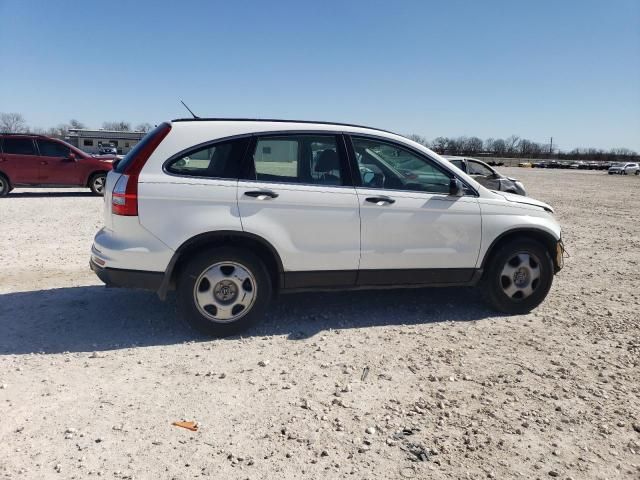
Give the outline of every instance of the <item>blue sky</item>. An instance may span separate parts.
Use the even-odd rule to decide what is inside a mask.
[[[269,117],[325,120],[359,123],[428,137],[470,135],[505,138],[513,133],[542,143],[552,135],[561,148],[586,147],[627,147],[640,151],[640,0],[582,1],[373,1],[184,1],[167,3],[159,1],[62,1],[0,0],[0,111],[20,111],[32,126],[47,127],[76,118],[95,128],[105,120],[147,121],[154,123],[186,115],[178,99],[183,98],[199,116]]]

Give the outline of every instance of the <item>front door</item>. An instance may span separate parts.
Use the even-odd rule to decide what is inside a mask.
[[[449,184],[452,174],[424,156],[394,143],[369,137],[352,137],[353,152],[360,176],[360,186],[356,187],[361,213],[361,256],[359,282],[365,284],[377,284],[460,283],[470,280],[478,258],[481,239],[481,216],[478,202],[475,195],[449,196]]]
[[[70,158],[70,148],[62,143],[50,140],[39,139],[37,140],[41,161],[40,173],[41,179],[41,183],[53,185],[81,185],[83,179],[82,171],[80,163],[81,159],[77,158],[75,160]]]
[[[342,136],[315,134],[274,135],[256,136],[250,147],[245,178],[238,182],[238,204],[244,231],[258,235],[270,242],[280,254],[285,272],[285,284],[286,288],[330,286],[338,284],[355,285],[360,253],[360,224],[358,202],[346,162],[346,153]]]
[[[17,136],[6,136],[3,141],[2,153],[0,165],[0,169],[8,175],[10,181],[13,185],[20,184],[36,184],[40,183],[39,175],[40,161],[34,142],[32,138]]]

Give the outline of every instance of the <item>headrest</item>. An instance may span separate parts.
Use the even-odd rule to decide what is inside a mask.
[[[340,163],[338,155],[334,150],[327,149],[322,151],[319,155],[317,162],[314,169],[317,172],[328,172],[340,169]]]

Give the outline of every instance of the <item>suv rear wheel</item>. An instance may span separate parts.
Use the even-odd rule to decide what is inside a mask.
[[[259,258],[250,252],[230,247],[221,247],[196,254],[180,271],[177,284],[178,307],[184,319],[194,328],[208,335],[224,336],[239,332],[263,316],[272,294],[271,281],[265,266]]]
[[[106,184],[106,173],[97,173],[92,176],[89,182],[89,187],[94,194],[99,195],[104,195],[104,191]]]
[[[3,197],[7,195],[11,189],[10,185],[8,180],[4,175],[0,174],[0,197]]]
[[[500,247],[490,260],[483,279],[482,287],[484,295],[490,305],[502,312],[513,314],[527,313],[536,307],[544,300],[550,289],[553,278],[553,263],[545,247],[536,241],[520,239],[511,241]]]

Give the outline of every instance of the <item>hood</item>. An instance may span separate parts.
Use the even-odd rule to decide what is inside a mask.
[[[492,191],[495,193],[503,197],[508,201],[521,204],[530,205],[542,208],[546,211],[552,213],[554,212],[553,208],[549,205],[545,203],[535,199],[528,197],[511,193]]]

